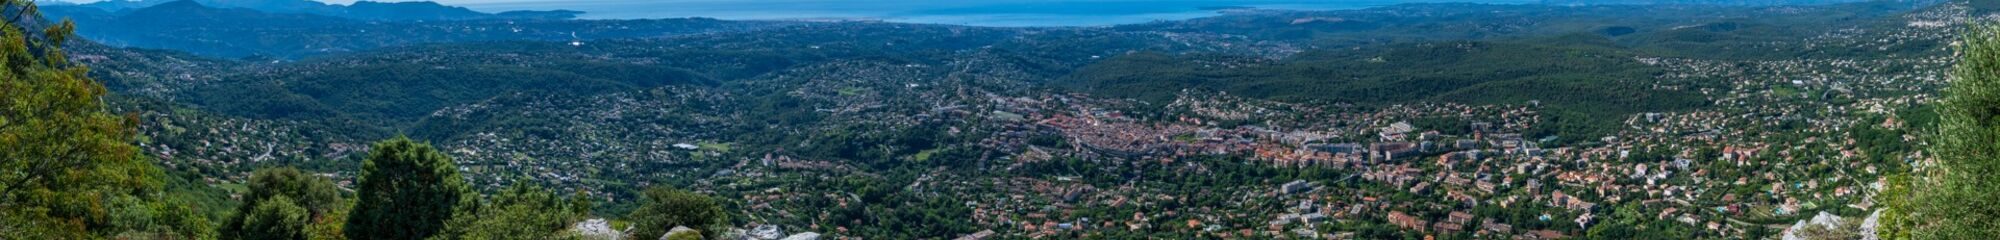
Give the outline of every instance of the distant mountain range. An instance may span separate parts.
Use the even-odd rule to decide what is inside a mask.
[[[1755,6],[1790,5],[1809,5],[1863,2],[1867,0],[1543,0],[1542,4],[1557,5],[1638,5],[1671,4],[1716,5]]]
[[[269,13],[294,14],[307,14],[364,20],[409,21],[464,20],[485,19],[571,19],[584,12],[565,10],[537,11],[514,11],[495,13],[480,12],[462,7],[450,6],[428,1],[408,2],[383,2],[361,1],[348,5],[329,4],[310,0],[112,0],[83,4],[61,5],[50,5],[44,7],[67,13],[85,12],[96,10],[104,14],[119,14],[162,5],[181,3],[221,8],[240,8]]]
[[[559,41],[616,38],[640,38],[759,28],[770,23],[749,21],[722,21],[710,19],[594,20],[573,20],[574,12],[516,12],[489,14],[427,2],[388,3],[360,2],[350,5],[328,5],[300,0],[272,0],[256,1],[234,0],[182,0],[129,9],[141,2],[102,2],[93,4],[43,7],[42,12],[48,19],[71,19],[79,26],[78,33],[89,40],[113,46],[179,50],[206,56],[230,58],[253,57],[296,59],[309,56],[424,43],[481,41]]]
[[[358,2],[342,5],[305,0],[116,0],[82,4],[42,6],[44,16],[51,19],[72,19],[79,25],[78,33],[86,39],[111,46],[178,50],[208,57],[294,60],[323,55],[419,44],[491,41],[582,41],[608,39],[655,38],[707,33],[743,31],[806,23],[810,21],[727,21],[701,18],[619,20],[586,20],[574,18],[582,12],[561,10],[488,13],[431,2]],[[1412,32],[1369,32],[1408,23],[1388,21],[1360,21],[1354,18],[1329,18],[1298,12],[1270,12],[1258,13],[1287,15],[1285,19],[1246,18],[1242,13],[1202,19],[1118,26],[1123,29],[1161,27],[1188,32],[1218,32],[1292,40],[1315,38],[1328,39],[1322,34],[1364,32],[1369,34],[1340,35],[1341,42],[1364,43],[1400,36],[1438,37],[1459,35],[1470,36],[1510,33],[1505,29],[1483,29],[1481,24],[1446,25],[1447,32],[1434,29]],[[1663,3],[1722,6],[1727,5],[1795,3],[1829,3],[1855,0],[1608,0],[1602,1],[1542,0],[1549,4],[1588,5],[1641,5],[1645,3]],[[1581,25],[1563,31],[1605,31],[1608,36],[1647,31],[1622,25]],[[1991,9],[1989,1],[1970,1],[1975,9]],[[1698,39],[1719,33],[1688,32],[1687,38]],[[1550,16],[1509,14],[1496,16],[1542,18]],[[1410,8],[1419,5],[1386,6],[1380,9]],[[1565,15],[1560,11],[1536,11],[1540,14]],[[1935,2],[1944,0],[1908,0],[1903,2]],[[1443,4],[1459,7],[1476,7],[1469,4]],[[1701,52],[1734,53],[1746,51],[1696,51]],[[1486,20],[1502,22],[1514,19],[1495,18]]]

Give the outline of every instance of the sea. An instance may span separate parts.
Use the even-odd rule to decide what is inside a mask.
[[[893,22],[947,24],[981,26],[1101,26],[1196,18],[1219,15],[1220,10],[1246,8],[1300,10],[1331,10],[1356,9],[1410,3],[1466,2],[1494,4],[1531,4],[1541,0],[1211,0],[1207,1],[1187,0],[1142,1],[1138,0],[511,0],[485,1],[440,1],[482,11],[543,10],[566,9],[586,12],[580,17],[587,19],[642,19],[699,17],[733,20],[875,20]]]

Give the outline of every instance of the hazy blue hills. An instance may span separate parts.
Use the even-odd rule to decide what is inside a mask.
[[[483,41],[564,41],[627,38],[650,38],[689,34],[758,29],[766,26],[808,24],[800,21],[721,21],[709,19],[611,20],[573,20],[567,11],[525,11],[487,13],[429,2],[359,2],[349,5],[332,5],[309,1],[269,0],[199,0],[183,1],[100,2],[82,5],[44,7],[47,17],[76,19],[85,38],[115,46],[179,50],[206,56],[229,58],[252,57],[290,59],[414,44]],[[1848,24],[1875,24],[1858,22],[1926,3],[1884,2],[1799,6],[1747,7],[1716,5],[1680,5],[1672,6],[1616,5],[1563,6],[1553,5],[1408,4],[1362,9],[1327,11],[1258,10],[1237,9],[1214,17],[1114,26],[1120,30],[1231,34],[1262,39],[1302,43],[1315,47],[1345,47],[1429,40],[1474,40],[1595,31],[1610,35],[1621,43],[1646,45],[1679,44],[1689,47],[1712,47],[1718,41],[1771,41]],[[1713,32],[1710,28],[1676,29],[1682,26],[1708,24],[1717,19],[1729,19],[1731,28]],[[1813,16],[1774,14],[1801,8],[1823,9],[1832,14]],[[1007,12],[1049,11],[1037,4],[1003,9]],[[1725,54],[1762,54],[1758,51],[1678,51],[1686,53]],[[1798,22],[1848,21],[1841,24],[1783,25]],[[970,11],[960,7],[937,11]],[[1787,19],[1765,19],[1754,16],[1775,16]]]
[[[53,6],[43,8],[45,17],[53,19],[73,19],[79,26],[79,34],[90,40],[114,46],[178,50],[211,57],[234,58],[253,57],[287,59],[423,43],[484,41],[562,41],[613,38],[663,37],[684,34],[751,29],[790,23],[693,19],[575,21],[561,19],[567,17],[542,17],[505,19],[479,16],[496,16],[453,7],[448,11],[433,11],[424,6],[441,6],[434,3],[361,3],[343,7],[354,18],[305,13],[291,13],[243,8],[216,7],[199,1],[173,1],[145,7],[112,12],[97,8],[74,6]],[[425,19],[427,15],[431,19],[460,19],[445,21],[396,21],[368,20],[382,18]],[[500,14],[510,16],[540,16],[545,14],[533,12],[512,12]]]
[[[398,20],[456,20],[479,19],[569,19],[583,13],[579,11],[558,10],[546,11],[512,11],[496,13],[484,13],[461,7],[443,5],[433,2],[375,2],[363,1],[355,3],[345,8],[345,14],[340,16],[363,19]]]
[[[546,19],[566,19],[573,18],[583,12],[563,10],[539,11],[515,11],[496,13],[487,13],[456,6],[449,6],[427,1],[409,2],[383,2],[361,1],[348,5],[329,4],[311,0],[141,0],[135,1],[114,0],[84,4],[60,6],[46,6],[50,8],[84,8],[95,9],[110,13],[114,13],[157,6],[175,2],[192,2],[219,8],[239,8],[271,13],[285,13],[306,14],[367,20],[394,20],[398,21],[435,20],[504,19],[519,18]]]
[[[1555,5],[1637,5],[1660,4],[1680,4],[1758,6],[1791,5],[1810,5],[1864,2],[1868,0],[1544,0],[1540,3]]]

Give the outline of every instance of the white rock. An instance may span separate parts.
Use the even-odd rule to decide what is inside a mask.
[[[589,239],[605,239],[616,240],[621,239],[624,234],[622,231],[614,230],[606,219],[588,219],[574,225],[574,229],[581,235]]]
[[[798,234],[792,235],[782,239],[785,240],[816,240],[820,239],[821,235],[817,233],[813,232],[804,232]]]

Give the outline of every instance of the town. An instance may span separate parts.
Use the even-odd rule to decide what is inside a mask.
[[[1792,239],[1828,231],[1874,237],[1887,177],[1929,163],[1924,138],[1937,117],[1930,105],[1956,58],[1949,48],[1965,23],[2000,20],[1959,3],[1922,4],[1866,22],[1787,32],[1807,36],[1781,40],[1727,38],[1723,32],[1774,28],[1737,15],[1772,14],[1778,22],[1878,9],[1858,3],[1831,7],[1736,8],[1651,29],[1661,39],[1730,39],[1680,42],[1628,38],[1590,17],[1672,11],[1705,13],[1706,8],[1574,8],[1503,6],[1414,5],[1331,12],[1235,10],[1213,18],[1085,28],[1007,28],[849,21],[619,21],[590,28],[601,36],[549,42],[428,45],[296,61],[236,61],[112,48],[71,50],[118,94],[111,98],[112,111],[134,113],[140,150],[171,172],[240,197],[254,169],[296,166],[354,192],[370,141],[404,136],[428,141],[450,157],[472,187],[486,192],[531,183],[601,203],[577,230],[612,239],[629,225],[615,218],[638,207],[648,187],[668,186],[717,197],[734,221],[724,235],[749,239],[1136,239],[1560,239],[1573,238]],[[1551,51],[1548,55],[1604,62],[1602,66],[1540,66],[1570,72],[1492,71],[1524,82],[1391,71],[1419,76],[1375,83],[1357,73],[1411,61],[1400,56],[1480,57],[1477,53]],[[1347,36],[1350,31],[1403,35],[1403,29],[1468,29],[1505,38],[1414,35],[1415,43]],[[1397,24],[1480,14],[1509,24]],[[686,24],[703,27],[656,38],[607,39]],[[496,22],[454,22],[428,27],[497,32]],[[1355,84],[1352,88],[1296,89],[1274,80]],[[553,26],[532,25],[533,39],[548,40]],[[1507,84],[1538,85],[1550,91],[1506,90]],[[463,77],[466,83],[402,76]],[[1105,88],[1132,81],[1150,88]],[[1399,98],[1406,91],[1433,91],[1419,97]],[[1153,77],[1137,81],[1104,71]],[[1263,73],[1274,68],[1318,74]],[[1374,98],[1321,96],[1357,92]],[[1581,45],[1548,47],[1542,41]]]

